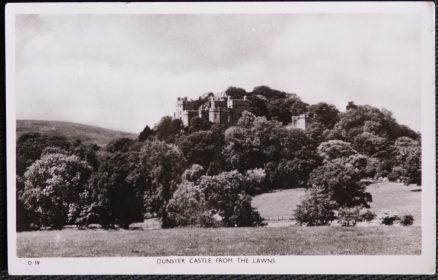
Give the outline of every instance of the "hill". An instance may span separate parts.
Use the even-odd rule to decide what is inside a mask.
[[[124,137],[133,139],[138,138],[136,134],[87,125],[75,123],[55,121],[31,120],[17,120],[17,138],[26,133],[39,133],[52,136],[63,136],[72,141],[79,139],[83,144],[96,144],[100,146],[103,146],[107,144],[112,140],[117,138]]]

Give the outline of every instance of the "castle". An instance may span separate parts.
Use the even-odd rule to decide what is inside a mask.
[[[174,119],[180,119],[184,126],[188,126],[191,120],[196,116],[200,118],[215,124],[223,124],[227,126],[235,125],[245,109],[248,107],[248,102],[246,96],[241,99],[234,99],[224,94],[215,95],[210,93],[207,97],[207,101],[200,105],[198,100],[188,100],[187,97],[182,98],[178,97],[176,105],[176,109],[174,115]]]

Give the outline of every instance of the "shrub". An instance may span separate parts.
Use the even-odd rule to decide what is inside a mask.
[[[335,202],[331,200],[329,196],[322,192],[321,188],[312,188],[302,201],[297,207],[293,215],[295,219],[299,225],[313,226],[328,225],[335,219],[335,215],[334,211],[337,206]]]
[[[386,225],[392,225],[396,222],[400,221],[400,217],[396,214],[392,213],[384,213],[382,217],[380,218],[381,224]]]
[[[405,215],[401,218],[400,223],[401,225],[405,226],[409,226],[413,224],[414,220],[414,219],[413,215],[409,214],[407,215]]]
[[[363,221],[363,218],[360,212],[360,208],[358,207],[355,207],[351,208],[343,208],[339,209],[338,214],[338,220],[341,224],[343,226],[348,226],[346,227],[354,226],[359,222]]]
[[[357,207],[347,208],[343,208],[339,209],[338,214],[337,216],[338,220],[342,226],[354,226],[359,222],[367,221],[368,222],[372,221],[375,217],[376,215],[372,212],[368,210],[367,209],[364,213],[363,208]]]
[[[361,214],[361,216],[363,220],[364,221],[371,222],[376,216],[376,214],[371,211],[368,210],[366,211],[365,212]]]

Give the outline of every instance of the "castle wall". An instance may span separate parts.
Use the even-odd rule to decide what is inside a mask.
[[[230,97],[226,98],[222,97],[218,98],[211,96],[209,101],[205,103],[198,108],[193,108],[195,104],[185,98],[178,98],[174,115],[174,119],[179,119],[183,122],[184,126],[188,126],[192,118],[196,116],[213,123],[219,124],[232,125],[236,124],[242,113],[247,107],[247,103],[246,98],[242,99],[231,99]]]

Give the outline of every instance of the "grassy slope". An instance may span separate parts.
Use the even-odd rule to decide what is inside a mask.
[[[230,228],[208,229],[191,228],[136,231],[116,230],[118,231],[92,230],[80,231],[76,230],[25,232],[18,234],[18,257],[87,257],[120,256],[152,256],[235,255],[326,255],[330,254],[343,255],[395,255],[421,254],[421,228],[417,226],[407,227],[367,227],[355,228],[333,227],[295,227],[280,228]]]
[[[43,134],[54,136],[64,136],[68,139],[73,141],[77,139],[81,140],[84,144],[96,144],[101,146],[105,145],[112,140],[117,138],[124,137],[135,139],[137,136],[136,134],[108,129],[92,126],[74,123],[53,121],[31,120],[17,120],[17,138],[25,133],[37,132]]]
[[[401,215],[412,214],[415,220],[415,224],[421,224],[421,191],[417,191],[420,187],[412,185],[408,186],[398,183],[377,183],[368,186],[367,190],[372,194],[373,200],[370,210],[377,213],[389,210],[396,211]],[[300,202],[302,197],[305,193],[305,189],[289,189],[263,194],[255,197],[252,204],[256,207],[262,216],[268,219],[284,219],[292,216],[293,211]]]

